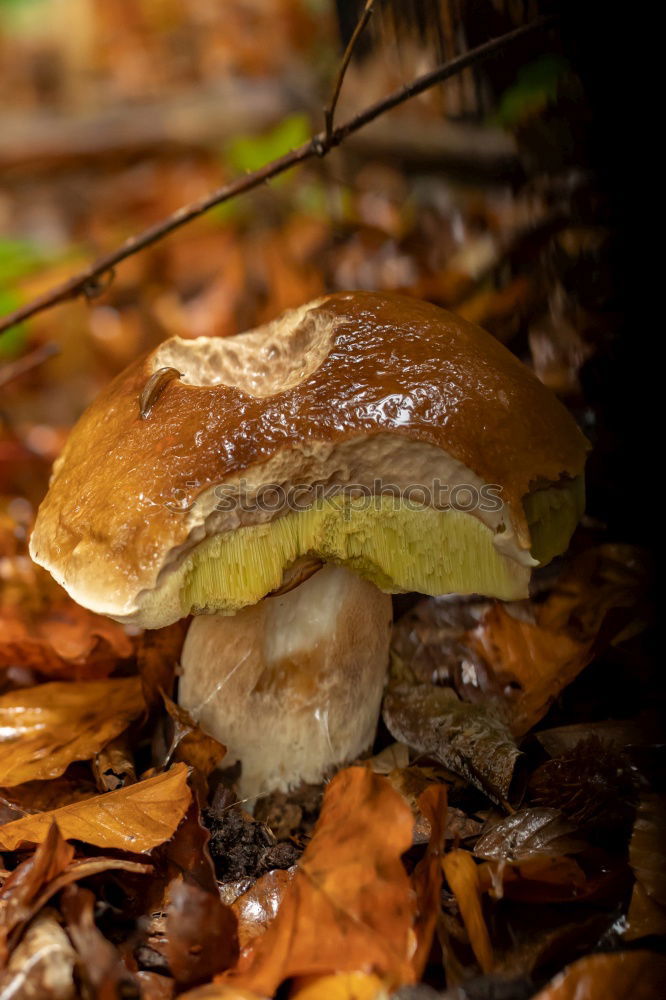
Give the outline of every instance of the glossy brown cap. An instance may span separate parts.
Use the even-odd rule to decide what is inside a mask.
[[[173,339],[132,364],[101,393],[75,426],[54,469],[49,490],[39,511],[31,543],[32,558],[50,570],[80,603],[119,617],[128,611],[140,592],[155,587],[160,569],[179,551],[197,542],[184,511],[207,490],[286,451],[321,442],[331,445],[386,433],[441,448],[487,483],[500,485],[520,546],[530,547],[522,499],[530,490],[582,474],[588,444],[562,403],[504,347],[485,331],[431,304],[398,295],[359,291],[335,294],[293,311],[265,328],[231,338]],[[164,367],[174,369],[172,378],[154,374]]]

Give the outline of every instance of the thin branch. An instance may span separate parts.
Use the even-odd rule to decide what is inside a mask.
[[[327,134],[325,130],[313,136],[309,141],[255,171],[242,176],[178,210],[166,218],[127,240],[116,249],[100,257],[83,271],[4,317],[0,321],[0,334],[20,322],[63,302],[81,295],[98,295],[102,278],[123,260],[166,237],[170,233],[202,215],[214,207],[263,184],[269,180],[310,159],[324,156],[348,137],[383,114],[471,66],[487,59],[529,35],[549,27],[554,23],[555,17],[547,15],[476,47],[448,62],[440,65],[370,106]]]
[[[338,71],[330,102],[324,113],[326,139],[330,139],[334,129],[334,117],[345,76],[357,42],[366,27],[372,12],[374,0],[366,0],[365,6],[345,50]]]
[[[4,387],[11,382],[29,372],[60,353],[60,348],[54,343],[45,343],[22,357],[0,367],[0,387]]]

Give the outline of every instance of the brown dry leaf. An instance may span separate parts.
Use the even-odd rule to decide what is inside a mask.
[[[96,755],[92,763],[97,789],[101,792],[111,791],[136,783],[136,775],[134,758],[128,733],[124,732],[104,746]]]
[[[117,664],[118,660],[127,658],[133,653],[133,643],[120,624],[78,606],[53,580],[50,575],[23,556],[3,560],[3,585],[0,591],[0,669],[12,666],[22,666],[47,675],[78,680],[106,676]]]
[[[650,897],[639,881],[634,884],[627,917],[627,927],[623,936],[626,941],[634,941],[644,937],[655,935],[666,936],[666,908],[657,903],[654,899]]]
[[[457,849],[446,854],[442,861],[444,873],[456,900],[474,954],[484,973],[492,972],[494,964],[493,951],[481,904],[481,885],[478,868],[471,854],[461,849]]]
[[[423,792],[419,798],[419,809],[430,825],[431,834],[426,853],[417,865],[412,875],[412,879],[418,907],[415,928],[417,944],[412,960],[415,975],[418,980],[422,975],[428,959],[441,906],[442,862],[447,816],[447,791],[445,786],[433,784]]]
[[[461,701],[452,689],[429,684],[407,683],[390,684],[383,703],[383,718],[393,737],[434,758],[446,767],[465,778],[496,801],[501,802],[507,798],[520,753],[507,726],[484,706]]]
[[[194,986],[209,980],[216,974],[230,967],[238,956],[237,920],[231,909],[222,902],[215,885],[213,893],[206,891],[196,884],[175,879],[169,886],[166,926],[166,942],[165,955],[174,978],[180,987]]]
[[[163,700],[172,724],[173,731],[169,748],[166,757],[166,765],[177,760],[193,767],[205,778],[216,768],[226,753],[226,747],[204,732],[188,712],[163,693]]]
[[[575,836],[576,828],[559,810],[543,807],[537,808],[524,808],[500,820],[485,831],[476,843],[474,853],[479,858],[512,861],[519,861],[539,855],[544,856],[559,856],[579,850],[584,846],[584,842]]]
[[[34,780],[42,780],[59,777],[73,761],[88,760],[101,750],[103,746],[124,730],[145,709],[139,677],[73,682],[53,682],[16,690],[0,696],[0,785],[11,786]]]
[[[664,956],[645,951],[633,951],[616,954],[596,954],[587,956],[574,963],[553,979],[550,984],[535,996],[533,1000],[629,1000],[662,1000],[664,984],[666,980],[666,960]]]
[[[534,621],[518,620],[502,602],[492,605],[476,628],[467,633],[466,642],[483,661],[490,677],[503,686],[512,682],[519,684],[519,692],[508,701],[512,730],[517,735],[523,735],[544,716],[553,700],[594,657],[604,631],[603,641],[607,643],[620,637],[630,621],[639,619],[636,608],[641,606],[641,594],[645,586],[646,573],[642,551],[628,546],[607,544],[584,552],[569,568],[544,602],[533,606]]]
[[[196,988],[179,995],[179,1000],[266,1000],[266,997],[242,987],[231,984],[223,983],[212,983],[207,985]]]
[[[101,1000],[112,1000],[123,995],[123,987],[131,987],[132,977],[122,962],[119,954],[111,942],[101,934],[95,923],[94,916],[95,896],[90,890],[69,884],[63,891],[60,904],[67,926],[68,933],[79,956],[79,973],[90,995]]]
[[[152,709],[162,707],[162,693],[170,696],[173,690],[175,675],[189,621],[184,619],[162,629],[144,631],[138,641],[136,653],[138,670],[142,680],[146,704]]]
[[[546,903],[581,899],[594,892],[597,886],[593,881],[589,886],[584,870],[571,858],[543,856],[537,855],[515,864],[499,861],[489,861],[479,866],[477,870],[481,891],[489,893],[492,898],[499,899],[505,897],[525,902]]]
[[[74,855],[74,848],[63,840],[55,823],[48,823],[43,841],[34,853],[17,867],[6,880],[0,890],[0,967],[5,964],[9,951],[8,940],[18,927],[22,926],[33,914],[34,903],[39,897],[45,885],[66,869]]]
[[[341,771],[327,786],[319,821],[280,906],[277,917],[241,957],[237,967],[224,981],[270,996],[285,979],[298,976],[370,970],[396,984],[412,982],[414,977],[409,958],[412,946],[414,911],[413,889],[401,861],[401,855],[412,843],[412,815],[408,806],[387,780],[365,768],[354,767]]]
[[[287,870],[278,869],[268,872],[257,880],[252,887],[242,894],[230,905],[237,918],[240,949],[244,951],[248,944],[263,933],[276,916],[285,893],[296,871],[295,867]]]
[[[128,850],[137,853],[146,852],[168,840],[174,833],[184,816],[191,801],[191,793],[187,783],[188,771],[184,764],[176,764],[169,771],[127,787],[62,807],[51,812],[25,817],[0,828],[0,850],[13,850],[24,844],[42,843],[47,837],[52,823],[56,821],[64,839],[75,839],[104,848]]]

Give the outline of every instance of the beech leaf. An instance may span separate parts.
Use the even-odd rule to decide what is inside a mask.
[[[474,853],[480,858],[513,861],[520,861],[537,855],[544,856],[559,856],[579,850],[585,845],[580,838],[575,837],[575,826],[566,819],[558,810],[544,807],[521,809],[496,823],[482,834],[476,844]]]
[[[353,767],[340,772],[327,787],[319,820],[280,905],[276,918],[241,957],[238,966],[223,980],[266,996],[273,995],[284,979],[307,975],[322,975],[372,968],[378,976],[387,976],[395,985],[415,980],[409,957],[412,950],[415,903],[412,887],[400,857],[412,842],[412,811],[387,780],[366,768]]]
[[[10,787],[34,780],[42,780],[59,777],[73,761],[90,759],[129,725],[145,709],[140,678],[134,677],[74,682],[53,682],[16,690],[0,696],[0,786]]]
[[[4,559],[3,585],[0,589],[0,667],[21,666],[52,676],[80,679],[105,676],[116,666],[119,659],[128,658],[133,652],[133,643],[121,625],[101,615],[96,614],[78,605],[56,584],[48,573],[22,556]]]
[[[176,764],[169,771],[127,787],[64,806],[53,811],[24,817],[0,828],[0,850],[14,850],[23,845],[41,843],[46,839],[52,823],[56,822],[64,839],[75,839],[104,848],[125,850],[141,853],[148,851],[170,839],[186,813],[192,795],[187,783],[188,769],[184,764]]]
[[[659,1000],[663,995],[663,986],[666,979],[666,957],[645,951],[633,951],[621,953],[589,955],[574,963],[553,979],[550,984],[535,996],[534,1000],[630,1000]]]

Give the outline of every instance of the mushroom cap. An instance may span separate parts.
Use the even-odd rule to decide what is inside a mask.
[[[395,472],[405,481],[421,482],[425,470],[440,469],[450,481],[499,486],[503,502],[502,521],[487,522],[514,559],[533,566],[525,498],[582,475],[588,444],[569,413],[551,392],[497,340],[478,327],[429,303],[394,294],[354,291],[330,295],[287,313],[265,327],[229,338],[170,339],[132,364],[99,395],[76,425],[54,467],[48,493],[40,507],[31,541],[32,558],[50,571],[78,603],[114,617],[156,627],[175,618],[172,610],[146,621],[140,614],[143,597],[162,585],[165,575],[209,536],[230,531],[255,519],[269,521],[273,514],[221,513],[218,490],[228,484],[254,494],[263,483],[347,483]],[[165,368],[175,369],[174,378],[155,374]]]

